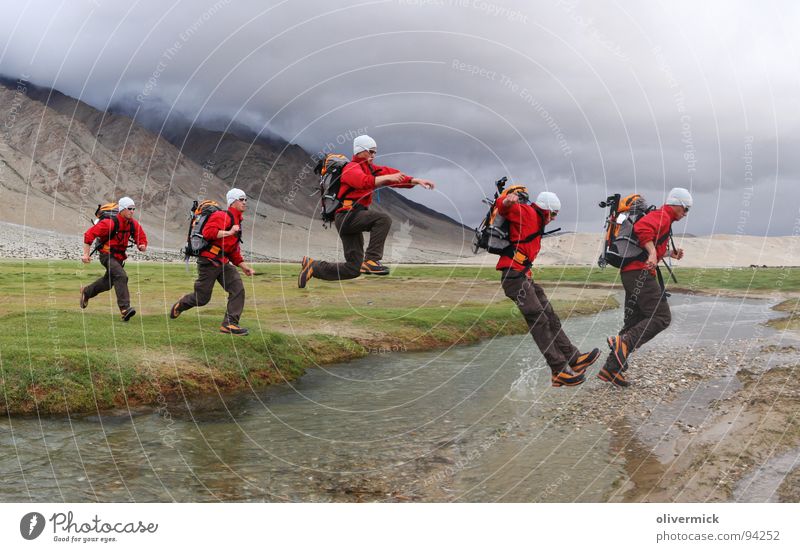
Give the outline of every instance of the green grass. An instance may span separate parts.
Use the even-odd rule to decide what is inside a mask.
[[[165,313],[173,302],[192,289],[195,272],[181,264],[129,263],[127,267],[132,302],[139,312],[128,324],[120,321],[112,292],[95,297],[85,311],[78,308],[78,289],[103,273],[98,262],[85,266],[73,261],[0,262],[0,407],[12,413],[86,412],[117,407],[149,405],[222,391],[245,389],[298,378],[310,366],[362,357],[372,350],[418,350],[526,331],[525,323],[513,304],[499,291],[497,273],[467,268],[450,273],[447,268],[401,267],[389,278],[362,278],[350,282],[332,283],[313,280],[307,290],[296,289],[297,266],[282,264],[258,265],[255,278],[245,279],[247,300],[242,322],[252,333],[244,339],[218,333],[226,294],[218,287],[209,306],[184,313],[178,320],[170,321]],[[554,306],[562,315],[587,314],[618,306],[601,294],[592,300],[553,300]]]
[[[78,288],[99,276],[103,270],[97,262],[86,267],[75,261],[0,261],[0,407],[14,413],[84,411],[144,404],[265,385],[299,377],[307,367],[361,357],[373,350],[419,350],[527,331],[521,315],[500,291],[498,273],[492,268],[407,265],[396,267],[391,276],[338,283],[313,280],[307,290],[296,289],[297,264],[259,264],[257,276],[246,280],[247,303],[242,323],[252,331],[248,338],[235,338],[217,333],[224,310],[225,294],[218,287],[209,306],[187,312],[173,322],[165,314],[173,302],[192,289],[195,267],[180,264],[128,263],[129,289],[139,314],[127,325],[119,320],[112,291],[92,300],[87,310],[77,308]],[[672,289],[799,292],[800,274],[797,269],[675,269],[680,283]],[[560,315],[589,314],[618,305],[603,294],[587,300],[559,299],[560,283],[582,286],[613,284],[619,279],[617,270],[582,267],[548,267],[534,270],[534,278],[545,284]],[[776,327],[800,327],[797,299],[775,307],[790,316],[770,323]]]
[[[673,271],[679,284],[669,283],[672,288],[700,291],[726,290],[741,291],[751,290],[758,291],[774,291],[795,292],[800,291],[800,268],[688,268],[674,267]],[[596,267],[535,267],[533,271],[534,279],[541,282],[555,282],[585,284],[611,284],[618,283],[618,270],[611,267],[603,269]],[[481,280],[498,280],[497,271],[490,267],[450,267],[405,265],[398,268],[389,278],[451,278]],[[669,278],[667,271],[662,267],[665,279]]]
[[[785,317],[769,320],[766,324],[779,330],[796,330],[800,329],[800,298],[791,298],[780,303],[774,306],[772,310],[788,313]]]

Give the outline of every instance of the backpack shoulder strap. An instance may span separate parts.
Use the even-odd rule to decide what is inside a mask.
[[[112,221],[113,227],[107,238],[101,243],[106,243],[110,241],[115,237],[119,230],[119,222],[116,216],[111,219]]]
[[[235,218],[233,214],[234,213],[231,213],[229,209],[226,209],[225,212],[230,220],[230,224],[227,226],[226,230],[229,230],[234,226],[235,222]],[[242,243],[242,238],[241,227],[238,233],[237,232],[237,237],[239,242]]]
[[[537,237],[541,236],[545,234],[545,223],[543,214],[542,214],[537,211],[537,214],[540,220],[540,229],[533,233],[520,240],[513,242],[517,244],[528,243],[532,241]]]
[[[670,224],[669,229],[669,231],[662,236],[657,240],[656,245],[661,245],[672,237],[672,224]]]

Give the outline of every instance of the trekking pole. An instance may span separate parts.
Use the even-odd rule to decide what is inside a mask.
[[[662,257],[662,262],[669,273],[670,276],[673,281],[673,282],[677,284],[678,282],[671,268],[663,258]]]
[[[673,281],[677,284],[678,283],[670,266],[662,259],[662,260],[667,268]],[[672,251],[677,252],[677,248],[676,248],[671,230],[670,231],[669,238],[672,249]]]

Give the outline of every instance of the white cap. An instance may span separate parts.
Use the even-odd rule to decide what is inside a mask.
[[[377,145],[374,139],[367,135],[360,135],[354,139],[353,146],[353,154],[355,155],[361,152],[366,151],[377,148]]]
[[[690,193],[687,189],[678,187],[671,190],[667,196],[665,203],[667,205],[675,205],[688,208],[692,206],[693,202],[693,199]]]
[[[539,193],[535,202],[536,205],[541,209],[549,211],[559,211],[561,207],[561,203],[559,199],[556,194],[552,192],[546,191]]]
[[[126,196],[121,198],[118,201],[118,207],[120,211],[126,209],[130,207],[135,207],[135,204],[133,200],[129,197]]]
[[[233,188],[228,191],[226,196],[227,202],[227,206],[230,207],[236,200],[246,199],[246,195],[245,192],[237,188]]]

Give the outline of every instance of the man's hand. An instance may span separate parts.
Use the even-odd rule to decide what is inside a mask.
[[[434,182],[424,179],[413,178],[412,182],[423,187],[424,188],[429,190],[433,190],[435,187]]]
[[[255,274],[255,270],[245,263],[243,262],[244,263],[240,263],[239,267],[245,275],[250,276],[254,276]]]
[[[653,252],[651,252],[648,257],[646,261],[647,268],[651,270],[655,269],[658,263],[657,255]]]
[[[228,236],[232,236],[238,234],[238,233],[240,230],[240,226],[235,224],[234,224],[228,232]]]
[[[676,250],[671,250],[670,255],[670,257],[675,259],[677,260],[681,260],[684,256],[684,251],[681,247]]]
[[[147,248],[147,245],[141,244],[140,243],[137,247],[140,252],[145,252]]]
[[[503,201],[504,205],[509,205],[518,204],[519,202],[519,196],[515,193],[510,193],[505,196],[505,197]]]
[[[89,264],[91,261],[91,259],[89,255],[84,254],[84,255],[81,256],[81,261],[85,264]]]

